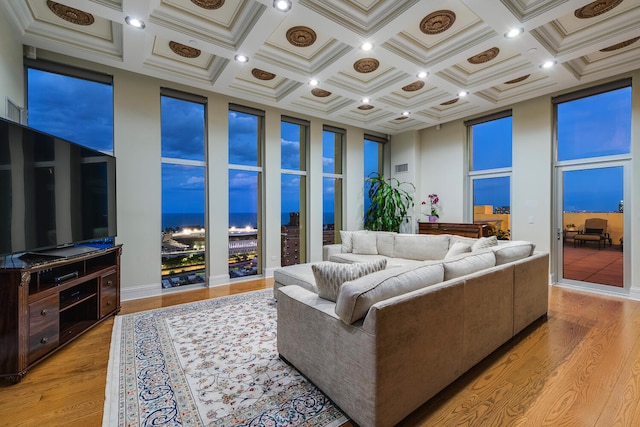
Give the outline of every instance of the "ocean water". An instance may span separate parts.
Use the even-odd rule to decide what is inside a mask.
[[[162,229],[171,228],[179,228],[191,226],[194,227],[204,227],[205,220],[204,213],[169,213],[162,215]],[[234,226],[238,228],[243,228],[247,226],[257,227],[257,213],[229,213],[229,227]],[[325,224],[333,224],[334,220],[334,213],[324,213],[323,218]],[[285,225],[289,223],[290,216],[288,212],[281,215],[281,224]]]

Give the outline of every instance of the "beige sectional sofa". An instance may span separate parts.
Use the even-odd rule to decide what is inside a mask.
[[[274,273],[278,315],[278,350],[281,356],[312,381],[350,417],[361,426],[389,426],[394,425],[527,326],[547,313],[549,273],[548,253],[534,252],[535,246],[528,241],[499,243],[491,239],[472,239],[448,235],[410,235],[389,233],[343,232],[342,244],[325,247],[325,262],[284,267]],[[352,263],[365,263],[378,268],[373,261],[387,265],[385,269],[357,277],[364,266]],[[325,288],[339,280],[342,273],[353,279],[339,285],[335,299]]]

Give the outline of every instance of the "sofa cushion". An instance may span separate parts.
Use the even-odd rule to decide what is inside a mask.
[[[394,238],[394,257],[417,260],[443,260],[449,248],[449,235],[443,235],[403,234],[397,234]]]
[[[453,258],[451,257],[465,253],[471,252],[471,245],[458,241],[453,244],[449,249],[444,259]]]
[[[498,245],[497,237],[495,236],[491,236],[489,237],[483,237],[477,240],[472,246],[472,252],[480,251],[480,250],[492,247]]]
[[[323,262],[312,265],[312,269],[318,291],[318,295],[322,298],[332,301],[336,301],[339,289],[344,282],[350,281],[377,271],[382,270],[386,267],[386,259],[382,259],[372,262],[347,264],[328,261]]]
[[[351,324],[366,316],[369,309],[372,305],[380,301],[438,283],[442,282],[444,275],[442,263],[436,263],[417,266],[393,268],[367,275],[343,284],[339,291],[335,310],[340,319],[346,323]]]
[[[377,253],[389,257],[394,257],[394,244],[395,238],[394,236],[398,234],[394,232],[378,231],[375,234],[377,238]]]
[[[444,281],[448,280],[476,272],[481,270],[490,268],[496,266],[496,255],[490,250],[482,252],[465,254],[459,255],[443,262],[444,270]]]
[[[377,261],[382,259],[386,259],[386,257],[379,255],[365,255],[350,253],[342,253],[338,254],[334,254],[330,256],[328,261],[351,264],[352,263],[359,263]]]
[[[340,230],[341,248],[343,253],[351,253],[353,249],[353,243],[352,239],[354,233],[365,233],[369,232],[365,230],[351,231]]]
[[[450,248],[457,242],[461,242],[467,244],[471,246],[479,240],[478,238],[474,238],[462,236],[454,235],[450,235],[450,241],[449,248]]]
[[[298,285],[317,294],[317,288],[315,284],[315,279],[310,264],[295,264],[274,270],[274,281],[281,286]]]
[[[352,253],[356,254],[367,255],[378,255],[377,244],[377,237],[376,233],[352,233]]]
[[[525,258],[532,255],[535,249],[535,244],[527,241],[509,241],[490,248],[495,253],[496,259],[496,265],[501,265],[510,262]]]

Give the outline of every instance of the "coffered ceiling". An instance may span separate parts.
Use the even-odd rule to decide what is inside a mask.
[[[293,0],[290,11],[282,12],[273,7],[273,0],[65,0],[59,3],[45,0],[13,0],[0,2],[0,11],[12,26],[17,38],[25,45],[112,66],[259,103],[388,134],[424,128],[640,68],[640,0],[437,0]],[[125,24],[126,16],[142,19],[147,26],[142,30]],[[504,36],[512,27],[525,30],[513,39]],[[247,64],[233,60],[239,54],[249,57]],[[557,64],[545,70],[540,65],[549,59]],[[364,41],[374,45],[370,52],[360,49]],[[313,78],[320,83],[314,87],[309,84]],[[468,91],[468,96],[458,96],[460,91]],[[420,72],[428,72],[427,77],[418,77]]]

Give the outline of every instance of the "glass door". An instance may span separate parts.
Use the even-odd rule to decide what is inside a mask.
[[[624,165],[618,162],[605,165],[587,165],[558,167],[557,178],[558,197],[557,202],[558,209],[556,222],[558,245],[557,270],[556,275],[558,282],[586,287],[607,288],[624,288],[625,281],[624,254]]]

